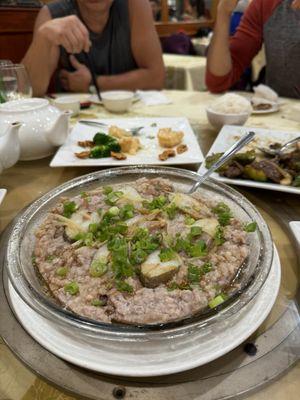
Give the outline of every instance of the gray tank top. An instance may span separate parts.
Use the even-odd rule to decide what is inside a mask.
[[[127,72],[136,69],[137,65],[134,59],[131,49],[131,37],[129,15],[128,4],[128,0],[114,0],[111,7],[108,21],[102,33],[98,34],[89,30],[92,46],[90,52],[90,56],[95,67],[97,75],[112,75]],[[76,0],[57,0],[47,5],[53,19],[75,14],[82,20]],[[69,61],[69,57],[64,48],[61,48],[60,67],[73,71]],[[83,54],[77,54],[75,55],[80,63],[87,64]]]
[[[264,26],[264,39],[267,63],[266,70],[266,84],[278,92],[279,95],[287,97],[299,97],[295,88],[297,85],[300,89],[300,11],[291,9],[292,0],[283,0],[275,10]]]

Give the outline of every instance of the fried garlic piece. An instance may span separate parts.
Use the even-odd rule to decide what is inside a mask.
[[[78,158],[83,159],[89,158],[90,154],[90,151],[82,151],[84,152],[76,153],[75,152],[75,156]]]
[[[126,160],[126,158],[127,158],[125,154],[121,153],[111,152],[111,157],[115,158],[113,159],[122,160]]]
[[[184,144],[180,144],[179,147],[178,145],[176,149],[177,153],[177,154],[181,154],[187,151],[188,150],[188,146]]]
[[[175,157],[176,155],[175,151],[173,149],[169,149],[164,151],[160,154],[159,153],[159,158],[161,161],[165,161],[169,158],[171,157]]]
[[[93,147],[94,145],[93,141],[87,140],[83,141],[78,141],[78,145],[81,147],[87,148],[89,147]]]
[[[180,144],[185,134],[181,131],[174,131],[170,128],[160,128],[157,136],[158,138],[159,144],[161,147],[170,148],[176,146]]]

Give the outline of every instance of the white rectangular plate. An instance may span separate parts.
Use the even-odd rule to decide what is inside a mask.
[[[112,158],[92,159],[79,159],[73,153],[85,150],[77,145],[77,141],[92,140],[94,135],[98,132],[102,132],[107,133],[108,128],[92,127],[77,123],[69,135],[65,144],[60,147],[50,164],[51,167],[94,166],[107,166],[136,165],[140,164],[155,165],[159,164],[166,165],[197,164],[203,161],[203,155],[195,135],[187,119],[185,118],[127,118],[119,119],[110,119],[94,120],[107,124],[108,126],[113,125],[126,129],[142,126],[146,127],[139,133],[139,138],[143,147],[135,156],[127,155],[127,160],[116,160]],[[184,136],[183,143],[188,146],[188,151],[175,157],[170,158],[164,162],[160,161],[158,156],[164,149],[159,146],[157,138],[158,129],[169,127],[176,131],[184,131]],[[156,124],[158,126],[150,126]]]
[[[1,204],[5,196],[7,191],[5,190],[7,189],[0,189],[0,204]]]
[[[296,137],[300,136],[300,132],[289,132],[277,131],[255,128],[232,126],[227,125],[223,127],[209,151],[207,155],[210,155],[214,153],[224,152],[245,133],[253,130],[256,134],[254,141],[247,146],[247,149],[254,145],[255,146],[267,146],[270,144],[275,142],[284,143]],[[300,194],[300,188],[272,183],[266,183],[243,179],[231,179],[223,177],[216,173],[211,176],[217,180],[228,184],[272,190]],[[207,170],[204,162],[199,170],[201,174],[205,173]]]

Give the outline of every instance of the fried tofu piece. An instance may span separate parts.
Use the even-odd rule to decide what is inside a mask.
[[[113,159],[122,160],[126,160],[127,158],[125,154],[121,153],[111,152],[111,157],[115,158]]]
[[[178,145],[176,149],[177,153],[177,154],[181,154],[187,151],[188,150],[188,146],[184,144],[180,144],[179,147]]]
[[[162,152],[164,153],[159,154],[159,158],[161,161],[165,161],[169,158],[171,157],[175,157],[176,155],[175,151],[173,149],[169,149],[164,151]]]
[[[181,131],[174,131],[170,128],[161,128],[158,133],[157,135],[160,147],[169,148],[176,146],[180,144],[185,134]]]
[[[89,158],[90,154],[90,151],[82,151],[84,152],[76,153],[75,152],[75,156],[78,158],[83,159]]]
[[[138,138],[130,137],[123,137],[117,141],[119,142],[119,143],[121,147],[121,151],[124,153],[127,153],[131,155],[135,155],[137,152],[141,147],[141,146],[140,142]]]

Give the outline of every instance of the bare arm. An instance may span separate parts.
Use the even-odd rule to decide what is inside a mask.
[[[39,13],[35,23],[33,40],[22,62],[25,66],[29,75],[29,76],[33,90],[33,96],[41,96],[45,94],[49,84],[51,77],[55,70],[58,63],[59,55],[59,48],[48,43],[43,33],[41,28],[44,23],[51,20],[51,16],[47,7],[45,5]]]
[[[206,74],[206,83],[209,90],[213,92],[222,92],[230,88],[233,84],[237,82],[246,68],[250,66],[251,62],[262,46],[263,40],[263,28],[265,23],[281,0],[253,0],[246,10],[239,26],[234,36],[229,39],[228,31],[230,19],[228,18],[229,10],[224,10],[223,6],[235,0],[221,0],[218,11],[218,19],[215,36],[211,47],[209,50]]]
[[[213,35],[212,42],[209,48],[207,60],[207,66],[210,72],[211,73],[216,76],[225,76],[231,71],[232,67],[232,63],[230,51],[229,33],[229,29],[231,17],[232,13],[236,6],[239,0],[221,0],[218,6],[217,17]]]
[[[138,69],[118,75],[110,76],[102,76],[98,78],[100,86],[102,90],[124,89],[130,90],[143,89],[162,89],[164,81],[164,66],[162,58],[162,53],[160,43],[154,26],[150,4],[148,0],[128,0],[131,28],[131,44],[134,57],[138,66]]]
[[[45,5],[38,15],[34,30],[33,40],[22,62],[26,66],[32,85],[34,96],[43,96],[46,92],[51,78],[57,67],[59,59],[59,49],[62,45],[70,55],[71,54],[89,50],[91,44],[89,38],[89,34],[86,28],[78,18],[77,16],[73,15],[61,18],[52,19],[48,9]]]

